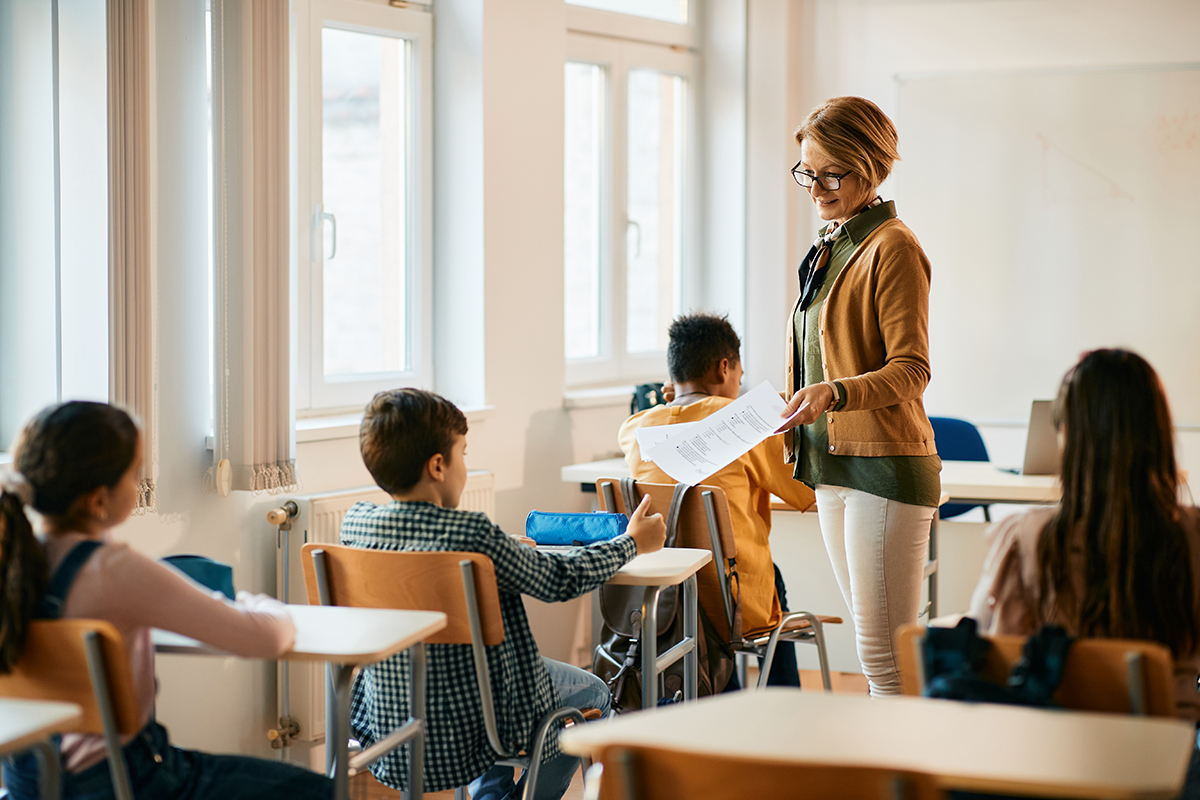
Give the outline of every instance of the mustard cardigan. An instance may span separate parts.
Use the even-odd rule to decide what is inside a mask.
[[[831,454],[861,456],[917,456],[936,455],[933,432],[921,400],[930,378],[928,335],[928,301],[930,282],[930,264],[915,236],[899,219],[891,218],[880,224],[859,244],[835,280],[820,313],[820,343],[825,380],[837,380],[845,393],[840,410],[826,414]],[[799,297],[788,317],[787,398],[796,392],[794,322]],[[784,441],[789,462],[794,459],[794,437],[790,430]]]

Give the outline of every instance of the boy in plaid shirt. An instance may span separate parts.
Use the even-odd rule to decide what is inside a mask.
[[[506,636],[501,644],[487,648],[497,722],[502,742],[511,750],[531,751],[536,725],[544,714],[563,705],[598,708],[606,714],[610,705],[607,687],[599,678],[579,668],[540,657],[526,618],[521,593],[549,602],[568,600],[594,590],[636,554],[662,548],[666,525],[659,514],[647,516],[648,497],[631,517],[627,533],[610,541],[564,553],[539,552],[503,532],[482,513],[456,510],[467,478],[465,460],[467,421],[459,408],[436,394],[416,389],[402,389],[378,394],[366,408],[359,439],[365,464],[379,486],[394,498],[388,505],[356,504],[345,516],[341,530],[341,543],[371,549],[417,551],[474,551],[488,556],[494,563]],[[428,645],[428,688],[425,781],[427,791],[439,791],[467,784],[473,800],[520,797],[525,778],[514,785],[512,769],[495,765],[497,756],[487,740],[469,645]],[[400,654],[363,671],[354,685],[350,728],[365,748],[388,734],[409,717],[408,654]],[[559,800],[568,786],[580,760],[560,752],[554,739],[548,742],[534,797],[538,800]],[[378,760],[370,769],[383,784],[402,790],[407,768],[406,748]]]

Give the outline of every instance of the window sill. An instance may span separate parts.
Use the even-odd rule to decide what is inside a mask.
[[[629,407],[633,391],[633,385],[618,385],[587,389],[568,390],[564,392],[563,407],[568,410],[579,409],[622,406]]]
[[[313,442],[358,438],[363,414],[357,413],[304,418],[296,420],[296,438],[297,444]],[[495,409],[491,406],[463,409],[469,425],[495,417]]]
[[[296,440],[298,445],[313,442],[352,439],[358,439],[362,416],[360,412],[354,413],[311,417],[296,419]],[[469,424],[486,420],[495,416],[495,409],[489,405],[477,408],[463,410]],[[205,439],[206,449],[211,452],[215,446],[215,437],[210,434]],[[0,464],[5,463],[4,458],[5,454],[0,454]]]

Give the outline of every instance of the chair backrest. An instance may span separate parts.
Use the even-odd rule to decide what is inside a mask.
[[[939,456],[944,460],[971,461],[990,461],[982,436],[976,426],[966,420],[944,417],[929,417],[934,432],[935,441]]]
[[[719,544],[721,557],[725,560],[737,559],[737,546],[727,499],[722,487],[698,485],[688,491],[680,508],[677,523],[677,537],[673,546],[708,550],[714,552],[713,561],[703,567],[696,577],[700,593],[716,590],[720,592],[726,611],[726,620],[711,619],[719,634],[728,638],[736,600],[733,596],[726,567],[717,572],[718,554],[714,545],[714,538]],[[645,494],[651,497],[649,513],[661,513],[666,519],[675,489],[675,484],[659,484],[637,481],[634,487],[639,501]],[[604,510],[628,514],[617,479],[605,478],[597,481],[597,492]]]
[[[1169,649],[1156,642],[1108,638],[1079,638],[1072,643],[1055,700],[1063,708],[1114,713],[1143,713],[1149,716],[1172,717],[1176,715],[1173,662]],[[918,625],[907,625],[898,632],[902,694],[921,695],[924,688],[920,657],[921,640],[926,628]],[[1009,635],[984,636],[992,643],[982,676],[1002,684],[1021,657],[1026,637]],[[1136,707],[1144,704],[1144,712]]]
[[[900,770],[806,762],[781,762],[712,753],[683,752],[666,748],[623,745],[613,745],[604,749],[596,760],[603,765],[598,794],[600,800],[673,800],[680,797],[702,797],[708,800],[744,800],[748,798],[805,798],[809,800],[842,800],[847,797],[862,800],[931,800],[945,797],[931,775]]]
[[[430,644],[471,644],[471,636],[468,610],[460,564],[464,561],[472,562],[484,644],[490,646],[503,642],[504,632],[494,567],[490,559],[480,553],[452,551],[440,552],[419,552],[378,550],[330,544],[309,543],[302,546],[302,561],[309,603],[342,606],[443,611],[447,616],[447,627],[425,640]],[[313,556],[315,551],[323,551],[324,574],[328,588],[328,599],[324,603],[320,596],[318,576]]]
[[[95,647],[102,663],[108,698],[119,735],[132,735],[140,729],[136,698],[130,669],[122,637],[115,627],[107,621],[86,619],[62,619],[58,620],[38,620],[31,623],[20,660],[9,674],[0,675],[0,697],[64,701],[78,704],[84,710],[80,722],[67,732],[103,734],[104,698],[98,698],[93,690],[88,657],[89,646]]]

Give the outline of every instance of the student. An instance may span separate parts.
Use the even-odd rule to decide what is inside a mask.
[[[130,665],[142,730],[122,743],[134,793],[138,798],[331,798],[333,783],[321,775],[276,761],[187,751],[171,746],[165,729],[153,719],[156,685],[150,629],[157,627],[189,636],[239,656],[274,659],[291,648],[295,630],[284,605],[266,596],[240,593],[238,603],[230,604],[171,569],[110,538],[112,529],[126,520],[135,506],[143,451],[138,428],[128,414],[112,405],[90,402],[70,402],[44,409],[27,424],[16,443],[13,472],[0,479],[0,585],[5,586],[0,605],[0,672],[9,672],[20,657],[29,622],[37,618],[90,618],[110,621],[122,635]],[[66,734],[61,737],[62,797],[101,800],[114,796],[102,737],[96,735]],[[27,754],[4,767],[5,783],[14,800],[31,800],[39,796],[36,758]],[[23,506],[31,506],[44,517],[45,537],[36,539]]]
[[[465,463],[467,419],[455,405],[435,394],[411,388],[377,394],[366,408],[359,438],[365,465],[378,485],[394,499],[388,505],[355,504],[342,521],[341,543],[371,549],[413,551],[470,551],[484,554],[494,562],[505,634],[502,643],[488,650],[497,723],[502,742],[514,750],[530,751],[540,717],[562,705],[609,710],[609,693],[603,681],[582,669],[540,657],[525,615],[522,593],[549,602],[569,600],[599,587],[636,554],[661,549],[666,525],[659,514],[647,516],[647,501],[632,514],[627,535],[568,553],[542,553],[505,534],[482,513],[456,510],[468,475]],[[514,786],[512,769],[495,765],[497,755],[488,742],[475,681],[471,648],[467,645],[430,645],[428,651],[425,776],[426,790],[439,791],[469,783],[472,800],[520,797],[525,778]],[[408,717],[408,657],[403,653],[363,671],[353,687],[351,730],[365,747],[390,733]],[[560,753],[555,740],[550,739],[534,796],[540,800],[558,800],[566,790],[580,760]],[[407,753],[392,753],[372,765],[373,774],[386,785],[403,789]]]
[[[758,631],[779,625],[785,601],[782,577],[772,561],[768,538],[771,530],[771,493],[799,509],[804,510],[815,504],[813,490],[792,478],[792,467],[785,462],[782,434],[770,438],[703,482],[725,490],[737,545],[744,631]],[[740,340],[727,318],[706,314],[693,314],[677,318],[669,328],[668,369],[675,393],[668,405],[653,407],[632,416],[622,426],[617,437],[635,480],[657,483],[676,483],[652,462],[642,460],[636,434],[638,428],[698,421],[720,410],[737,398],[743,372],[740,360]],[[779,643],[767,684],[800,686],[793,643]],[[699,604],[711,620],[724,620],[725,613],[719,587],[701,572],[699,588]],[[739,687],[735,673],[726,690]]]
[[[1049,622],[1063,625],[1072,635],[1153,640],[1169,646],[1175,659],[1177,716],[1193,722],[1200,721],[1200,695],[1196,692],[1200,673],[1200,610],[1200,513],[1177,502],[1179,481],[1173,443],[1173,429],[1165,392],[1153,368],[1140,356],[1125,350],[1091,351],[1064,377],[1054,409],[1063,447],[1061,469],[1063,493],[1059,504],[1006,518],[989,531],[990,549],[969,612],[988,633],[1028,635]],[[1194,756],[1185,796],[1197,797],[1197,760]]]

